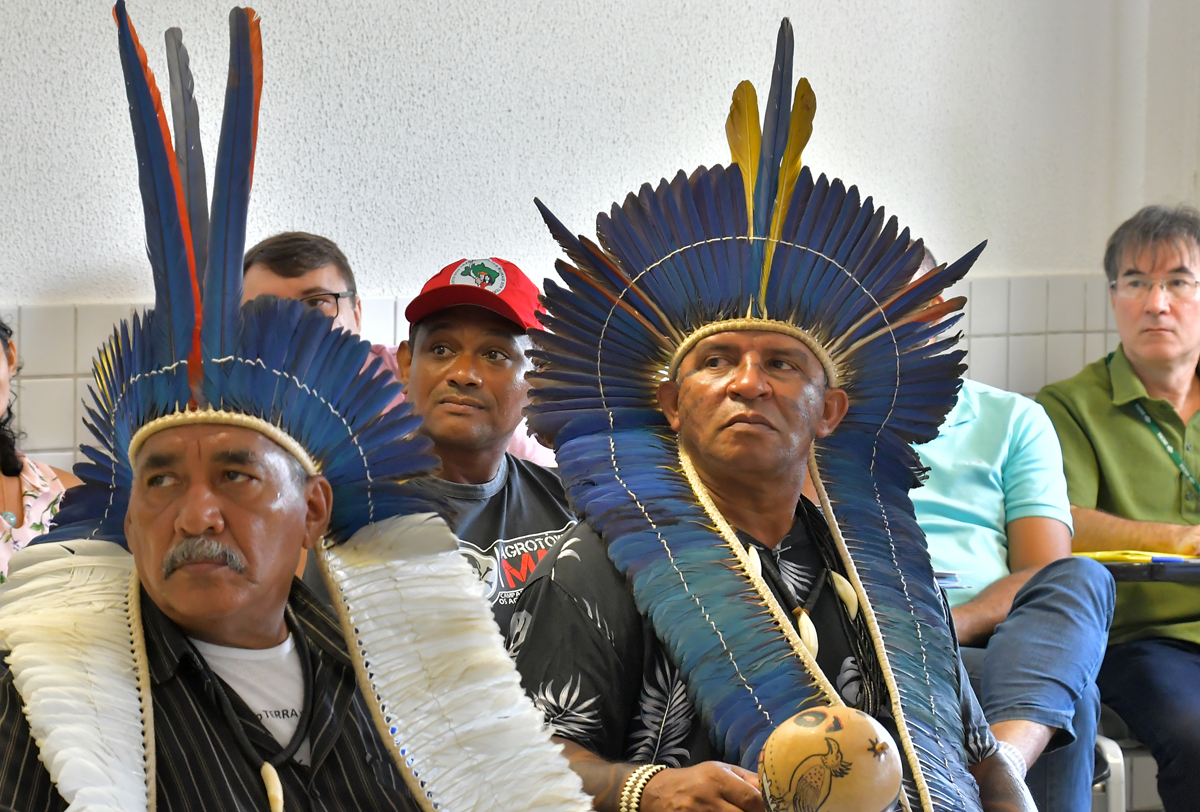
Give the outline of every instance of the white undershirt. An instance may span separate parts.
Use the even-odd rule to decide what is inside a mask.
[[[216,675],[235,691],[282,747],[289,743],[298,725],[303,708],[304,688],[300,658],[291,635],[282,643],[269,649],[248,649],[220,646],[193,639],[191,641]],[[306,736],[293,758],[298,764],[309,765],[311,752],[309,740]]]

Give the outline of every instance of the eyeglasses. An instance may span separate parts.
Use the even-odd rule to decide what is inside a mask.
[[[332,317],[337,315],[339,308],[339,299],[352,299],[357,295],[355,291],[339,292],[323,293],[301,298],[300,301],[312,308],[320,309],[324,313]]]
[[[1155,280],[1140,276],[1132,275],[1119,278],[1110,284],[1110,289],[1120,298],[1131,300],[1141,300],[1146,298],[1155,286],[1160,287],[1172,301],[1188,301],[1196,299],[1200,287],[1200,281],[1188,277],[1176,276]]]

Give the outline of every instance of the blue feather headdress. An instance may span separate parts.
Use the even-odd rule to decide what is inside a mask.
[[[802,340],[823,364],[830,384],[846,390],[850,411],[832,435],[814,444],[809,471],[868,628],[910,773],[905,793],[912,809],[978,810],[977,789],[966,768],[954,643],[908,491],[918,483],[919,460],[910,444],[930,441],[956,399],[964,353],[939,335],[956,322],[964,299],[930,304],[943,289],[963,277],[984,246],[914,281],[924,247],[854,188],[801,167],[801,152],[811,132],[816,99],[802,78],[791,105],[793,33],[783,20],[763,128],[753,86],[744,81],[735,92],[726,128],[734,164],[701,169],[641,189],[597,220],[598,244],[570,232],[538,201],[544,219],[570,260],[556,263],[565,287],[546,281],[544,332],[534,334],[537,361],[528,420],[536,432],[552,438],[573,508],[602,534],[614,562],[629,578],[637,603],[686,675],[692,699],[726,759],[753,769],[766,738],[777,725],[810,705],[841,703],[705,490],[657,404],[656,390],[698,340],[729,330],[775,330]]]
[[[233,8],[229,80],[209,218],[192,80],[178,30],[167,32],[177,148],[173,149],[166,112],[122,1],[114,11],[135,139],[156,299],[154,310],[121,325],[97,358],[88,425],[98,444],[75,469],[86,484],[70,490],[52,536],[15,556],[0,595],[0,649],[6,649],[33,736],[60,794],[75,808],[92,798],[113,799],[111,809],[154,810],[157,790],[154,725],[156,709],[141,614],[142,584],[123,531],[137,449],[152,433],[188,424],[232,425],[256,430],[290,452],[310,475],[323,474],[334,492],[330,527],[316,559],[342,630],[364,707],[414,802],[422,811],[487,809],[532,812],[586,812],[591,804],[521,685],[474,572],[435,503],[410,491],[404,481],[435,472],[438,461],[407,404],[387,410],[400,386],[374,361],[364,370],[370,346],[301,302],[262,297],[242,307],[242,266],[262,71],[257,15],[250,9]],[[262,764],[263,791],[275,809],[283,802],[275,768]],[[27,668],[53,678],[23,679]]]
[[[145,438],[162,429],[193,423],[231,424],[255,429],[293,453],[309,475],[322,474],[331,484],[334,502],[328,538],[341,542],[365,525],[396,515],[434,511],[435,507],[403,487],[402,481],[437,470],[430,442],[415,433],[420,421],[406,405],[384,412],[400,385],[379,371],[378,360],[365,369],[370,343],[332,326],[330,318],[298,301],[263,297],[242,307],[242,267],[262,80],[261,45],[257,13],[237,7],[230,12],[231,43],[229,77],[209,215],[197,109],[187,55],[177,28],[166,33],[175,129],[174,147],[162,99],[122,0],[113,9],[138,160],[149,257],[157,290],[154,309],[119,326],[96,358],[87,425],[98,445],[81,447],[89,462],[74,467],[85,485],[72,490],[48,540],[93,538],[125,543],[123,524],[132,482],[132,461]]]

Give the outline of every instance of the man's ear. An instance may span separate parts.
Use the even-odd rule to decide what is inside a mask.
[[[4,348],[10,372],[10,376],[16,373],[15,372],[17,362],[17,353],[14,340],[10,338],[6,343]]]
[[[848,397],[844,389],[834,388],[827,388],[824,397],[823,412],[820,420],[814,428],[814,433],[817,438],[824,438],[833,432],[845,416],[848,410]]]
[[[317,543],[327,532],[331,516],[333,500],[331,486],[324,476],[317,475],[309,478],[304,485],[304,492],[306,507],[304,549],[309,550],[314,549]]]
[[[678,432],[680,424],[678,416],[678,409],[679,387],[673,380],[667,380],[659,384],[657,391],[657,401],[672,430]]]
[[[397,348],[396,353],[398,368],[398,378],[402,386],[406,387],[409,381],[412,361],[412,350],[409,341],[406,340],[401,342]]]
[[[362,299],[355,294],[354,301],[354,308],[353,310],[356,333],[361,333],[362,321]]]

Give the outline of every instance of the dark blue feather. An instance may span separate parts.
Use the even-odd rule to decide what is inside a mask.
[[[164,133],[152,77],[144,66],[135,33],[126,13],[124,0],[118,0],[114,10],[117,22],[119,48],[138,160],[140,186],[145,218],[147,254],[154,274],[156,295],[155,308],[161,316],[156,320],[155,353],[161,364],[186,355],[191,346],[195,315],[191,267],[188,262],[188,246],[184,238],[175,180],[171,172],[175,160],[169,153],[169,133]]]
[[[790,124],[794,38],[792,27],[789,20],[783,19],[777,37],[777,47],[770,88],[766,102],[759,163],[754,193],[754,236],[763,237],[767,235],[778,187],[779,166],[785,149]]]
[[[224,112],[215,168],[207,266],[203,284],[204,317],[201,334],[202,353],[207,359],[227,357],[239,343],[242,284],[242,263],[245,246],[245,227],[251,188],[255,133],[257,121],[256,88],[261,79],[254,74],[252,32],[246,10],[234,7],[229,18],[231,39],[229,72]],[[211,376],[206,366],[206,389]]]
[[[198,107],[194,94],[194,82],[190,69],[189,55],[182,43],[182,31],[177,28],[170,28],[165,35],[171,94],[176,160],[189,222],[195,266],[201,273],[207,264],[209,217],[206,176],[200,137]]]

